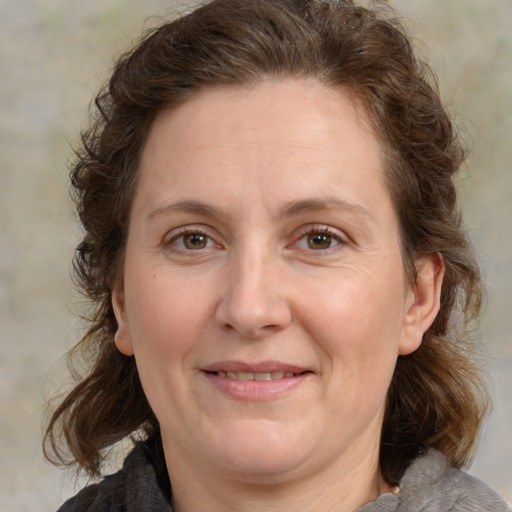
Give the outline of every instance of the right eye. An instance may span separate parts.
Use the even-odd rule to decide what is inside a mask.
[[[209,236],[202,232],[197,230],[189,230],[181,233],[172,238],[168,243],[171,247],[187,251],[197,251],[212,248],[218,246]]]

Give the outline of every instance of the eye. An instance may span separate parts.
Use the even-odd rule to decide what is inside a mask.
[[[328,228],[319,228],[311,231],[302,236],[295,245],[297,248],[301,249],[318,251],[327,250],[337,246],[343,243],[341,236],[331,232]]]
[[[314,233],[306,236],[307,244],[310,249],[318,250],[330,248],[335,241],[332,236],[326,233]]]
[[[182,240],[183,246],[188,249],[191,250],[203,249],[207,247],[208,243],[208,237],[200,233],[190,233],[192,234],[187,234],[180,237]]]
[[[209,236],[202,232],[197,230],[189,230],[191,231],[182,232],[176,235],[169,240],[168,245],[172,248],[185,251],[197,251],[212,248],[218,246]]]

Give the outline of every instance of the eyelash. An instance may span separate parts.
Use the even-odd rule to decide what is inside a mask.
[[[176,252],[184,253],[188,253],[199,252],[203,250],[211,248],[211,247],[200,248],[196,249],[189,249],[185,247],[179,247],[175,245],[178,240],[183,239],[182,245],[185,245],[184,238],[189,235],[195,235],[204,237],[207,239],[206,244],[215,244],[218,248],[220,246],[206,231],[200,228],[194,227],[184,227],[170,237],[164,240],[164,245],[172,250]]]
[[[302,229],[298,238],[289,247],[309,252],[320,253],[326,253],[336,249],[337,247],[346,245],[347,241],[338,231],[323,225],[309,226]],[[164,240],[164,245],[173,251],[182,253],[182,254],[198,252],[210,249],[212,244],[216,245],[218,249],[222,247],[205,230],[198,227],[184,227],[170,237]],[[316,234],[326,235],[338,243],[330,247],[317,249],[302,247],[298,247],[299,243],[307,237]],[[206,238],[206,244],[210,246],[191,249],[184,246],[185,244],[184,238],[189,235],[195,235]],[[183,238],[182,247],[177,246],[176,242]]]
[[[299,237],[297,241],[292,244],[292,247],[297,247],[298,243],[306,237],[317,234],[321,234],[328,235],[333,240],[337,242],[336,245],[328,247],[324,249],[312,249],[310,246],[308,249],[304,248],[302,250],[320,253],[330,252],[340,246],[343,246],[347,244],[346,238],[342,236],[338,231],[331,228],[327,226],[321,225],[315,226],[307,226],[302,232]]]

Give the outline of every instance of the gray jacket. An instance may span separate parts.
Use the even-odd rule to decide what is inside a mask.
[[[504,501],[493,491],[479,480],[465,473],[450,467],[442,454],[431,448],[425,455],[415,460],[406,471],[400,482],[400,492],[396,494],[383,494],[374,501],[359,508],[357,512],[510,512]],[[63,504],[58,512],[173,512],[169,500],[158,484],[154,466],[150,461],[151,456],[144,444],[139,443],[127,457],[122,470],[105,478],[99,483],[87,487]]]

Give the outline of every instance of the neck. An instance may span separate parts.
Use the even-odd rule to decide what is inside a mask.
[[[294,475],[279,480],[272,478],[268,482],[245,479],[239,475],[229,475],[208,468],[190,467],[175,461],[183,460],[174,451],[170,452],[164,448],[172,486],[172,503],[174,512],[200,512],[207,510],[214,512],[230,512],[235,509],[239,512],[282,512],[300,510],[304,512],[352,512],[386,492],[394,492],[394,488],[386,483],[381,474],[378,463],[378,445],[365,457],[355,457],[357,451],[341,463],[337,461],[329,467],[323,467],[315,472],[309,472],[301,478]]]

